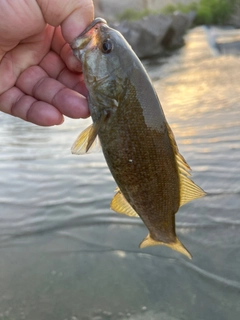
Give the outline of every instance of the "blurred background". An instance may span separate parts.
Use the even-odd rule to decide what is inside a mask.
[[[75,120],[66,118],[63,125],[49,128],[39,127],[1,113],[0,122],[0,319],[10,320],[103,320],[107,319],[158,320],[237,320],[240,315],[240,105],[240,56],[239,1],[210,0],[190,1],[123,1],[95,0],[96,14],[105,18],[125,35],[139,54],[152,80],[181,152],[193,170],[193,180],[210,195],[182,206],[176,216],[177,235],[193,255],[193,261],[165,247],[137,248],[148,232],[140,219],[129,218],[113,212],[108,208],[116,186],[101,153],[78,156],[71,155],[70,148],[79,133],[90,124],[91,120]]]

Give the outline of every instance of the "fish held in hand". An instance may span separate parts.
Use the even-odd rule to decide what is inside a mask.
[[[72,42],[71,46],[75,55],[81,62],[83,70],[85,83],[89,93],[88,101],[93,124],[81,133],[72,147],[72,153],[81,154],[88,152],[101,144],[104,155],[109,168],[118,186],[116,193],[111,203],[111,207],[114,211],[133,217],[140,217],[150,232],[140,245],[141,248],[157,245],[165,245],[191,258],[191,255],[176,236],[175,225],[175,215],[180,206],[196,198],[203,197],[206,193],[189,178],[190,168],[179,152],[172,132],[167,122],[157,95],[147,74],[142,64],[122,35],[117,31],[109,27],[104,19],[96,18],[83,33]]]

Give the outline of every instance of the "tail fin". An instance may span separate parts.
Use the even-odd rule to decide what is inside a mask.
[[[159,241],[152,239],[152,238],[149,233],[149,235],[140,243],[139,247],[142,248],[149,247],[147,246],[164,245],[170,247],[170,248],[179,252],[183,254],[189,258],[190,259],[192,259],[192,257],[190,253],[183,245],[176,236],[175,242],[167,243]]]

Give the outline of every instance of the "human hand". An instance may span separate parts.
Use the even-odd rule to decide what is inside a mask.
[[[1,1],[0,6],[0,111],[4,112],[42,126],[48,126],[60,124],[64,121],[63,115],[74,118],[87,118],[89,114],[86,98],[87,91],[84,84],[79,61],[74,57],[68,44],[83,31],[93,19],[93,4],[91,0],[26,0],[24,1]]]

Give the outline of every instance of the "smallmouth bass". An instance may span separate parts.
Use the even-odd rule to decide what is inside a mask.
[[[140,217],[148,229],[149,234],[140,244],[141,248],[156,245],[165,245],[191,258],[191,255],[176,236],[175,225],[175,215],[180,206],[196,198],[203,197],[206,193],[189,178],[190,168],[179,152],[174,136],[166,120],[158,97],[142,64],[122,35],[107,25],[106,21],[97,17],[71,44],[74,55],[81,61],[85,83],[89,93],[88,101],[93,124],[81,133],[72,147],[72,152],[76,154],[86,153],[100,141],[107,164],[118,186],[116,193],[111,203],[111,208],[116,212],[130,216]]]

